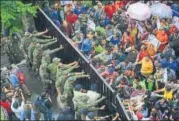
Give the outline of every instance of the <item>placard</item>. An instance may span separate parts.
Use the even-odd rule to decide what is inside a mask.
[[[154,35],[149,35],[148,37],[148,41],[157,48],[159,48],[159,47],[161,43]]]

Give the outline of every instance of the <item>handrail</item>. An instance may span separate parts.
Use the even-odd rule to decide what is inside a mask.
[[[86,58],[80,51],[79,49],[73,46],[69,38],[67,38],[64,34],[54,23],[44,12],[41,8],[38,8],[43,15],[44,15],[47,20],[48,18],[48,20],[52,25],[66,40],[71,46],[82,58],[86,63],[88,63],[91,68],[100,79],[111,92],[113,94],[115,92],[113,88],[112,90],[112,88],[104,79],[97,71],[94,66],[90,63],[89,62]],[[123,113],[124,111],[125,118],[126,120],[130,120],[130,119],[126,112],[122,103],[121,104],[121,100],[118,95],[116,95],[113,100],[117,100],[118,103],[122,109],[121,109]]]

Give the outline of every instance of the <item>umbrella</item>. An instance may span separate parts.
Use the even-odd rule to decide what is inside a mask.
[[[135,19],[141,21],[143,21],[150,18],[151,14],[150,8],[145,4],[139,2],[137,3],[131,4],[128,9],[127,12],[127,14],[131,17],[129,18]]]
[[[172,9],[168,6],[164,4],[160,3],[155,4],[151,5],[151,7],[150,8],[153,16],[159,16],[159,18],[172,18]]]

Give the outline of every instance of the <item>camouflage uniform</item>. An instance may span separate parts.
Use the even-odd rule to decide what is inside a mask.
[[[28,48],[26,61],[28,65],[32,65],[33,63],[33,55],[35,48],[36,43],[46,44],[47,43],[52,41],[52,39],[42,39],[44,40],[40,39],[31,38],[31,40],[30,38],[31,42],[29,46],[27,45],[29,44],[26,45],[27,47]],[[26,53],[25,50],[25,48],[23,49],[24,51],[24,53]],[[26,46],[22,46],[24,47]]]
[[[69,77],[65,82],[64,86],[64,90],[63,95],[66,95],[66,99],[67,103],[68,106],[73,107],[72,104],[73,104],[72,100],[73,96],[73,82],[77,80],[76,79],[80,78],[89,77],[89,75],[81,74],[82,75],[77,75]]]
[[[53,58],[52,63],[49,64],[47,68],[50,75],[50,79],[54,81],[56,81],[57,68],[59,63],[60,63],[61,59],[59,58],[55,58],[57,57]]]
[[[14,57],[11,52],[12,40],[11,42],[10,38],[4,38],[2,41],[3,45],[2,46],[3,50],[8,57],[10,62],[13,63],[14,61]]]
[[[47,47],[57,42],[55,40],[54,42],[50,42],[45,44],[37,44],[35,47],[33,54],[33,65],[36,70],[37,73],[40,66],[42,57],[43,50]]]
[[[64,85],[65,81],[65,78],[69,76],[67,74],[74,70],[74,69],[78,67],[78,65],[70,66],[72,67],[68,66],[64,66],[62,65],[61,67],[57,68],[56,79],[57,79],[55,83],[56,87],[56,88],[60,88],[60,89],[62,93]]]
[[[51,57],[50,59],[50,54],[52,54],[60,50],[62,48],[57,48],[53,50],[49,50],[49,49],[44,51],[43,54],[40,67],[39,69],[39,73],[42,83],[44,86],[43,86],[45,89],[46,85],[49,85],[49,83],[51,88],[52,84],[51,86],[52,80],[50,80],[49,75],[48,71],[47,73],[47,68],[50,63]]]
[[[80,110],[81,111],[83,109],[87,109],[89,111],[96,111],[100,109],[101,108],[97,108],[94,106],[96,106],[105,99],[104,95],[103,97],[99,99],[94,102],[88,103],[89,98],[90,99],[87,95],[83,95],[82,97],[81,95],[81,98],[75,100],[76,102],[75,112],[75,116],[77,120],[85,120],[86,116],[87,115],[81,114]]]

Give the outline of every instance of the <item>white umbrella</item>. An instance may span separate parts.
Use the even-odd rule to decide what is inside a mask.
[[[151,7],[150,8],[153,16],[158,16],[160,18],[172,18],[172,9],[168,6],[164,4],[160,3],[155,4],[151,5]]]
[[[127,12],[127,14],[131,17],[129,18],[135,19],[141,21],[142,21],[146,20],[150,18],[151,14],[150,8],[145,4],[139,2],[137,3],[131,4],[128,9]]]

